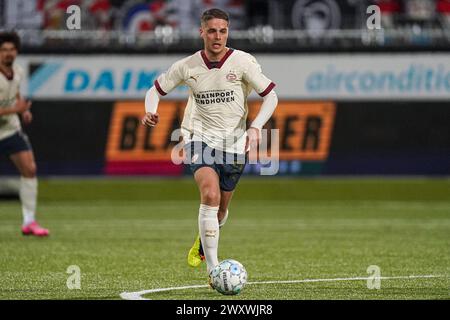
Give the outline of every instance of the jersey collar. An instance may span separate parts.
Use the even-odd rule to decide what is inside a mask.
[[[14,71],[13,69],[10,75],[8,75],[1,67],[0,69],[0,73],[3,74],[3,75],[6,79],[10,81],[14,79]]]
[[[225,62],[231,54],[232,54],[234,50],[230,48],[229,48],[225,55],[224,56],[215,67],[216,68],[220,69]],[[209,61],[206,55],[204,50],[201,51],[201,55],[202,57],[204,62],[208,68],[209,69],[213,69],[214,67],[211,61]]]

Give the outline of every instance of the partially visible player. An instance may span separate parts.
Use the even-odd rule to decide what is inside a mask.
[[[219,9],[211,9],[204,12],[201,18],[200,34],[204,43],[204,49],[173,64],[167,72],[159,76],[154,85],[147,93],[145,102],[146,114],[141,122],[146,126],[155,126],[159,120],[157,109],[160,97],[165,95],[181,84],[186,84],[189,88],[190,94],[182,124],[185,153],[190,162],[190,167],[200,192],[200,204],[198,220],[199,235],[188,255],[188,263],[193,266],[200,265],[203,253],[206,259],[208,273],[219,263],[218,256],[219,227],[226,222],[228,215],[228,207],[234,191],[246,164],[249,147],[256,148],[259,143],[262,128],[272,115],[277,105],[278,99],[273,89],[275,84],[263,74],[260,66],[254,57],[245,52],[227,47],[229,20],[228,14]],[[246,122],[248,111],[247,98],[253,89],[264,99],[258,114],[247,131]],[[207,159],[207,155],[211,155],[214,160]]]
[[[24,124],[29,124],[32,120],[32,113],[30,112],[31,102],[22,98],[19,91],[20,83],[23,78],[23,69],[14,62],[17,56],[20,45],[20,39],[16,33],[10,33],[4,32],[0,34],[0,155],[6,155],[11,160],[18,170],[20,174],[20,189],[19,194],[22,206],[23,221],[22,228],[23,235],[45,236],[49,236],[49,231],[38,224],[35,217],[36,213],[37,195],[38,184],[36,174],[36,166],[33,153],[28,138],[21,128],[19,116],[21,117]]]

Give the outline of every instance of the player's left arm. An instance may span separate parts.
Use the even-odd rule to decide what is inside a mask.
[[[245,149],[247,152],[251,148],[255,148],[259,145],[261,137],[261,132],[262,128],[272,115],[276,108],[278,103],[278,98],[274,90],[275,84],[263,74],[260,66],[254,57],[250,55],[250,59],[246,70],[243,76],[245,81],[247,81],[264,100],[258,113],[247,132],[247,141]]]
[[[247,131],[247,142],[246,151],[248,147],[253,148],[259,145],[261,137],[261,132],[262,128],[271,117],[275,110],[277,106],[278,102],[278,98],[276,93],[273,89],[268,94],[263,97],[264,100],[262,104],[259,112],[252,123]]]
[[[25,125],[27,125],[31,123],[33,119],[33,116],[30,110],[28,109],[21,113],[20,113],[22,120]],[[17,93],[16,99],[18,100],[22,100],[23,99],[20,94],[21,93]],[[31,101],[29,101],[29,105],[31,108]]]

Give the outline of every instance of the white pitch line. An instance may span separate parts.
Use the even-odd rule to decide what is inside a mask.
[[[188,289],[205,288],[209,287],[209,285],[192,285],[188,286],[173,287],[163,288],[159,288],[139,291],[137,292],[124,292],[120,294],[120,298],[127,300],[150,300],[152,299],[143,298],[142,295],[152,293],[163,292]],[[368,281],[369,277],[354,277],[350,278],[339,278],[317,279],[290,280],[272,281],[267,281],[249,282],[245,285],[266,284],[287,284],[300,283],[323,282],[350,281],[363,280]],[[430,278],[434,278],[447,277],[441,275],[412,275],[408,276],[403,276],[381,277],[375,278],[380,280],[403,279]],[[370,279],[376,279],[371,277]]]

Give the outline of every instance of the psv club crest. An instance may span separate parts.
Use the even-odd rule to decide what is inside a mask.
[[[227,81],[232,82],[236,80],[237,79],[237,75],[234,73],[232,72],[234,71],[230,71],[226,76]]]

